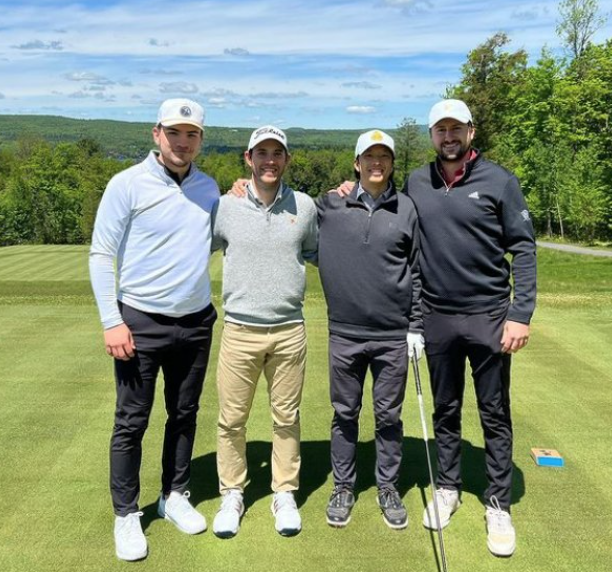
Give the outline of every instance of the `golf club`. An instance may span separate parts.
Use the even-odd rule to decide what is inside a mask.
[[[442,571],[447,572],[447,566],[445,549],[441,524],[439,516],[439,510],[434,481],[431,459],[428,444],[428,436],[421,384],[417,358],[413,355],[412,361],[421,420],[423,436],[425,444],[426,453],[432,497],[437,528],[442,566]]]

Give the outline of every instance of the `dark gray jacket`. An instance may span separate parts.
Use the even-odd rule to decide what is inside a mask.
[[[420,307],[419,244],[417,213],[412,201],[393,187],[386,191],[374,210],[370,211],[362,201],[357,199],[357,185],[346,199],[334,193],[324,195],[316,201],[319,219],[319,269],[328,310],[330,332],[350,337],[377,339],[401,339],[409,332],[422,332],[422,315]]]

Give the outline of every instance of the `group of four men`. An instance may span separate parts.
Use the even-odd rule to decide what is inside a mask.
[[[277,532],[290,537],[302,529],[294,494],[300,484],[300,405],[306,364],[306,337],[302,310],[305,288],[305,260],[318,265],[328,309],[330,392],[332,406],[331,457],[334,486],[326,512],[327,522],[335,527],[347,526],[355,500],[358,425],[366,373],[372,372],[375,425],[377,499],[386,525],[400,530],[408,525],[406,510],[396,487],[402,458],[403,430],[401,415],[406,386],[408,357],[420,358],[425,340],[435,405],[434,424],[438,455],[437,498],[443,527],[460,505],[461,412],[466,357],[471,364],[484,437],[488,486],[485,497],[489,549],[496,555],[512,555],[516,535],[509,515],[512,467],[512,434],[509,393],[510,354],[526,344],[535,303],[535,246],[531,220],[515,176],[483,158],[471,144],[475,133],[469,108],[459,100],[443,100],[432,108],[428,125],[437,160],[410,175],[401,193],[393,183],[394,141],[387,133],[373,129],[358,138],[354,164],[357,182],[315,200],[286,186],[281,178],[291,158],[285,133],[273,125],[254,130],[244,157],[252,172],[252,179],[221,198],[216,183],[192,163],[202,144],[204,111],[190,100],[167,100],[161,107],[152,135],[158,148],[145,161],[116,175],[109,184],[98,209],[90,256],[92,284],[102,318],[107,353],[114,357],[117,398],[110,461],[116,552],[120,559],[137,560],[148,555],[138,507],[141,445],[151,411],[157,374],[162,368],[167,417],[162,460],[162,489],[157,512],[188,534],[205,531],[206,519],[190,504],[188,487],[198,407],[208,360],[216,312],[212,305],[208,269],[210,250],[222,249],[224,324],[217,373],[219,404],[217,458],[221,505],[213,524],[214,534],[225,539],[237,534],[244,511],[243,493],[247,481],[246,426],[260,373],[267,379],[273,426],[272,459],[272,508]],[[437,527],[430,502],[424,511],[423,525]],[[513,255],[512,269],[504,256]]]

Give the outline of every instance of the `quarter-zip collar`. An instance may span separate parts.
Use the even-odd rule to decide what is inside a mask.
[[[387,189],[377,199],[373,210],[377,210],[381,208],[385,208],[388,210],[397,210],[397,192],[394,184],[391,180]],[[353,206],[358,206],[369,210],[367,206],[359,197],[365,191],[360,187],[360,183],[358,181],[346,199],[347,203]]]
[[[462,168],[456,172],[453,180],[449,183],[445,180],[443,167],[439,158],[436,158],[435,162],[431,162],[432,180],[434,188],[444,187],[447,192],[465,181],[468,177],[481,156],[481,152],[477,149],[471,147],[468,160],[464,163]]]
[[[261,209],[265,211],[269,211],[273,209],[279,202],[283,200],[285,196],[289,193],[289,187],[285,183],[281,181],[274,200],[268,207],[260,200],[255,191],[254,186],[252,180],[247,183],[247,197]]]

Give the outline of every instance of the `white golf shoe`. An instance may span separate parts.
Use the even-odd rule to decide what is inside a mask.
[[[220,508],[215,517],[213,523],[213,531],[216,536],[220,538],[232,538],[238,533],[240,526],[240,520],[245,510],[242,492],[236,489],[231,489],[223,494]]]
[[[271,509],[275,517],[275,527],[278,533],[284,536],[293,536],[297,534],[301,531],[301,518],[292,492],[278,492],[274,494]]]
[[[116,516],[114,526],[114,537],[117,557],[122,560],[129,561],[134,561],[146,558],[148,550],[147,542],[140,523],[140,517],[144,514],[141,512],[134,512],[124,517]]]
[[[507,557],[512,555],[516,548],[516,533],[509,512],[502,509],[496,497],[492,496],[490,499],[490,506],[487,506],[485,515],[487,530],[487,545],[490,552],[497,556]]]
[[[451,517],[461,505],[458,490],[439,488],[435,492],[437,502],[441,528],[445,528],[449,523]],[[432,499],[428,504],[423,513],[423,525],[427,528],[433,530],[437,530],[437,525],[435,517],[435,512],[434,503]]]
[[[190,494],[188,490],[182,494],[176,491],[172,491],[166,499],[163,494],[159,497],[158,508],[158,515],[171,522],[180,530],[188,534],[198,534],[205,531],[207,526],[205,518],[190,504],[189,499]]]

